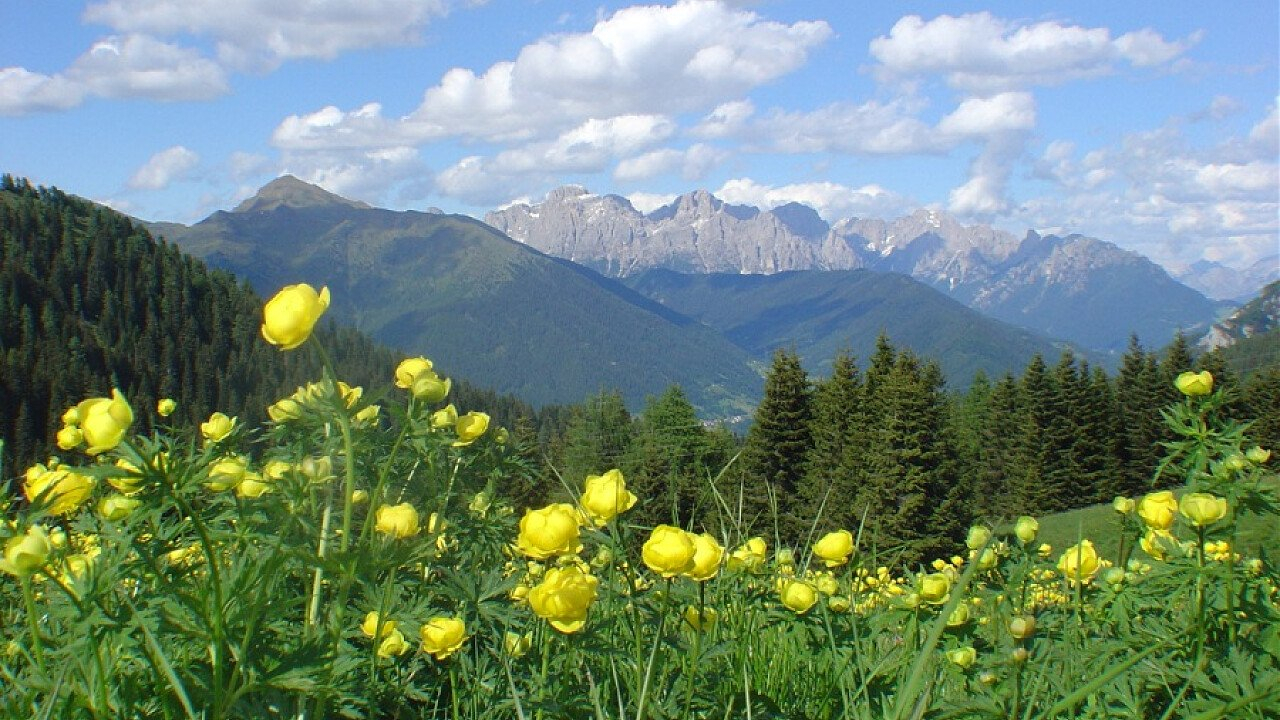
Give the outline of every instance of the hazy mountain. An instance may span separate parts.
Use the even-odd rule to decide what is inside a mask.
[[[1242,303],[1254,296],[1265,286],[1280,279],[1280,255],[1271,255],[1256,262],[1247,268],[1240,270],[1209,261],[1198,261],[1181,272],[1175,274],[1176,279],[1211,298]]]
[[[1146,259],[1101,240],[1074,235],[1060,238],[1029,233],[1023,238],[981,225],[965,226],[943,213],[926,209],[896,220],[847,219],[828,226],[811,208],[793,203],[768,211],[724,203],[702,190],[683,195],[667,206],[644,216],[622,197],[593,195],[578,187],[566,187],[550,193],[542,204],[517,204],[486,215],[486,221],[517,240],[554,255],[571,259],[618,278],[657,268],[696,273],[772,273],[794,270],[863,268],[907,274],[990,316],[1087,347],[1110,351],[1123,350],[1133,332],[1148,343],[1163,344],[1180,328],[1191,332],[1212,322],[1217,306],[1206,297],[1172,279],[1163,269]]]
[[[791,271],[773,274],[684,274],[656,268],[626,279],[633,288],[677,311],[705,322],[751,353],[765,358],[779,346],[796,350],[811,370],[826,375],[832,359],[841,348],[851,350],[864,364],[873,351],[878,334],[887,332],[897,347],[911,349],[919,355],[938,360],[953,387],[966,387],[979,369],[994,377],[1009,372],[1019,373],[1036,352],[1052,361],[1060,353],[1062,345],[990,318],[905,275],[862,270],[830,271]]]
[[[577,402],[604,388],[617,388],[634,405],[678,382],[707,416],[734,415],[753,405],[762,384],[745,353],[711,329],[643,297],[615,281],[515,242],[488,226],[464,216],[382,210],[349,201],[290,177],[275,180],[231,212],[219,211],[191,227],[164,225],[164,234],[193,255],[245,278],[266,297],[284,285],[299,282],[329,286],[333,295],[332,314],[393,347],[430,357],[447,372],[458,372],[474,382],[517,395],[532,403]]]
[[[1218,347],[1228,347],[1244,340],[1280,330],[1280,280],[1269,284],[1255,297],[1226,318],[1214,324],[1204,336],[1197,342],[1203,350],[1211,350]]]

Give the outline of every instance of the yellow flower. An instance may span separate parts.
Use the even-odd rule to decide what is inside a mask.
[[[1144,496],[1137,506],[1137,512],[1147,526],[1155,530],[1168,530],[1172,525],[1178,505],[1171,491],[1160,491]]]
[[[693,568],[696,549],[690,535],[680,528],[668,525],[658,525],[653,530],[649,539],[642,545],[642,558],[645,564],[656,573],[668,578],[685,573]]]
[[[5,541],[3,556],[0,560],[0,571],[19,577],[25,577],[43,568],[47,562],[52,547],[47,532],[43,526],[33,525],[27,528],[25,534],[12,537]]]
[[[587,476],[580,502],[590,521],[597,527],[602,527],[619,514],[628,510],[637,503],[637,497],[627,489],[623,474],[617,469],[612,469],[601,475],[591,475]]]
[[[133,420],[133,411],[118,389],[113,389],[111,398],[91,398],[80,403],[77,408],[83,440],[88,446],[85,451],[88,455],[96,455],[116,447],[122,440]]]
[[[815,584],[816,589],[821,593],[829,596],[834,595],[839,592],[839,584],[830,570],[809,575],[809,579]]]
[[[486,413],[472,411],[457,418],[455,425],[455,431],[458,437],[452,444],[455,448],[469,445],[484,434],[489,425],[490,417]]]
[[[976,550],[984,546],[991,539],[991,531],[987,526],[977,525],[970,528],[967,535],[966,542],[966,546],[972,550]]]
[[[421,374],[414,379],[410,389],[413,396],[418,400],[431,404],[439,402],[449,395],[451,388],[451,381],[447,378],[442,379],[433,372],[428,371]]]
[[[400,630],[396,629],[391,631],[378,645],[377,654],[379,657],[386,658],[402,655],[410,649],[409,644]]]
[[[1038,521],[1034,517],[1028,516],[1020,516],[1015,524],[1014,533],[1021,544],[1026,545],[1034,541],[1038,533],[1039,527]]]
[[[951,587],[951,580],[949,576],[943,573],[932,573],[922,576],[919,581],[918,593],[922,601],[929,604],[940,605],[947,601]]]
[[[1067,549],[1060,557],[1057,566],[1058,571],[1072,584],[1090,582],[1101,567],[1100,560],[1091,541],[1083,539],[1080,543]]]
[[[1201,527],[1213,524],[1226,516],[1228,511],[1228,505],[1227,500],[1208,493],[1188,493],[1182,497],[1179,506],[1179,511],[1193,526]]]
[[[255,472],[246,472],[243,476],[240,483],[235,486],[235,492],[238,497],[251,499],[255,499],[270,491],[270,484],[264,481],[263,476]]]
[[[63,450],[71,450],[79,446],[83,441],[83,435],[80,429],[74,426],[65,426],[56,434],[56,443],[59,448]]]
[[[28,500],[33,502],[42,497],[47,512],[53,515],[67,515],[75,511],[88,499],[95,485],[94,478],[65,469],[43,469],[43,466],[37,466],[43,471],[33,474],[28,472],[24,484],[24,493]]]
[[[120,495],[113,494],[103,498],[98,504],[98,512],[100,516],[109,521],[119,521],[129,516],[141,504],[141,500]]]
[[[821,559],[828,568],[838,567],[846,563],[853,551],[854,538],[847,529],[827,533],[814,544],[813,549],[814,555]]]
[[[686,623],[695,630],[700,632],[709,631],[714,625],[718,617],[718,612],[713,608],[705,608],[700,612],[696,607],[690,606],[684,610],[683,615]]]
[[[378,418],[380,411],[380,405],[369,405],[354,414],[353,419],[356,426],[362,427],[375,424]]]
[[[1113,500],[1113,508],[1118,514],[1126,515],[1134,511],[1137,505],[1133,499],[1123,496],[1116,496]]]
[[[753,537],[741,546],[733,551],[727,561],[727,567],[731,570],[745,570],[749,572],[758,572],[763,566],[767,556],[767,545],[761,537]]]
[[[532,641],[532,634],[528,632],[522,634],[509,631],[505,631],[504,636],[503,648],[507,655],[513,658],[519,658],[526,654],[531,647]]]
[[[377,531],[397,539],[410,537],[419,533],[419,513],[410,503],[406,502],[398,505],[381,505],[376,512],[376,522],[375,527]]]
[[[366,637],[373,638],[379,638],[384,637],[397,629],[397,622],[393,620],[382,620],[380,623],[380,614],[374,610],[367,613],[365,618],[361,625],[361,631]]]
[[[431,372],[433,368],[433,362],[421,356],[405,359],[399,363],[395,371],[395,386],[407,390],[411,388],[415,379],[425,372]]]
[[[435,412],[430,415],[430,423],[433,428],[438,429],[454,426],[457,422],[459,416],[455,407],[452,403],[443,408]]]
[[[1019,616],[1011,619],[1008,628],[1011,636],[1020,640],[1024,640],[1032,636],[1036,629],[1036,622],[1033,616]]]
[[[961,627],[970,621],[970,612],[967,605],[961,604],[954,609],[948,618],[946,623],[947,627],[952,628]]]
[[[63,415],[61,417],[61,421],[64,425],[71,426],[78,426],[80,422],[79,405],[73,406],[64,411]]]
[[[421,645],[422,651],[431,655],[437,660],[444,660],[461,648],[467,638],[464,623],[460,618],[435,617],[420,627]]]
[[[546,620],[557,630],[564,633],[575,633],[584,626],[588,609],[596,598],[598,580],[575,565],[568,565],[547,570],[540,583],[528,591],[527,600],[534,613]]]
[[[1255,446],[1246,451],[1245,455],[1247,460],[1254,464],[1259,465],[1267,463],[1271,456],[1270,450]]]
[[[946,655],[949,661],[961,668],[966,670],[970,668],[975,664],[977,656],[976,650],[971,646],[967,646],[946,651]]]
[[[308,283],[285,286],[264,306],[261,334],[267,341],[283,350],[290,350],[299,346],[309,338],[316,323],[330,304],[329,290],[325,286],[318,294]]]
[[[1178,546],[1176,538],[1167,530],[1150,529],[1139,541],[1141,547],[1148,555],[1163,561],[1167,556],[1170,549]]]
[[[780,598],[783,605],[798,614],[804,614],[816,604],[818,597],[816,590],[812,585],[801,581],[789,580],[783,583],[780,592]]]
[[[236,487],[244,478],[247,471],[247,459],[242,456],[228,456],[218,460],[209,468],[207,480],[204,485],[211,491],[220,492]]]
[[[176,401],[170,398],[163,398],[157,402],[157,414],[162,417],[168,417],[175,411],[177,406]]]
[[[223,440],[235,429],[237,418],[228,416],[221,412],[214,412],[207,421],[201,424],[201,431],[203,436],[207,441],[215,443]]]
[[[698,535],[690,535],[695,547],[693,566],[685,574],[693,580],[701,582],[713,578],[717,573],[724,555],[724,549],[711,534],[703,533]]]
[[[1198,396],[1207,395],[1212,392],[1213,384],[1213,376],[1208,370],[1197,373],[1188,371],[1180,374],[1174,381],[1175,387],[1186,396]]]
[[[267,408],[268,415],[273,422],[278,424],[300,418],[302,414],[302,406],[298,401],[292,398],[285,398],[278,401]]]
[[[323,484],[333,479],[332,462],[328,456],[318,457],[307,456],[299,462],[298,469],[308,480],[312,484]]]
[[[560,555],[573,554],[581,551],[580,533],[578,514],[572,505],[565,503],[556,503],[537,510],[527,510],[519,524],[520,529],[517,541],[517,549],[525,556],[536,559],[545,559]]]

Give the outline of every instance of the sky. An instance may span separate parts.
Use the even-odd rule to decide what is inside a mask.
[[[1229,2],[875,2],[859,0],[690,0],[648,5],[541,0],[127,0],[30,2],[0,1],[0,171],[98,201],[139,218],[190,223],[238,203],[284,172],[378,207],[465,213],[476,217],[512,202],[536,202],[561,184],[626,196],[645,213],[697,188],[730,202],[770,208],[793,200],[811,205],[829,222],[849,217],[897,218],[925,206],[1014,232],[1081,233],[1144,254],[1176,272],[1201,259],[1241,268],[1280,252],[1280,73],[1280,5],[1273,0]]]

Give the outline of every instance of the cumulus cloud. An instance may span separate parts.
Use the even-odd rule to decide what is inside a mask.
[[[286,153],[283,162],[283,171],[349,199],[361,200],[376,204],[382,195],[400,182],[419,178],[428,171],[415,147],[401,146],[357,152],[335,153]]]
[[[515,60],[499,62],[480,73],[464,68],[453,68],[424,93],[422,105],[404,118],[386,118],[375,105],[344,113],[334,107],[284,120],[273,139],[280,147],[382,145],[387,135],[420,143],[451,137],[496,142],[531,141],[556,135],[591,118],[706,111],[739,98],[749,90],[794,71],[806,61],[809,51],[832,36],[830,26],[820,21],[786,24],[764,20],[754,13],[709,0],[683,0],[671,6],[629,7],[597,22],[590,32],[550,36],[522,48]]]
[[[180,145],[171,147],[155,154],[140,168],[135,172],[128,182],[128,186],[133,189],[158,190],[164,189],[174,182],[184,179],[199,165],[200,159],[198,154]]]
[[[736,178],[728,181],[712,194],[728,203],[754,206],[768,210],[793,201],[810,206],[829,223],[852,217],[895,217],[908,214],[920,206],[919,202],[872,184],[855,187],[829,182],[802,183],[773,186],[758,183],[750,178]]]
[[[38,112],[64,110],[77,106],[90,96],[114,98],[141,98],[165,101],[198,100],[209,99],[227,92],[228,86],[225,74],[220,66],[195,51],[142,35],[128,35],[102,38],[72,63],[65,71],[52,75],[31,72],[21,67],[0,68],[0,115],[20,115]]]
[[[949,146],[930,126],[916,117],[912,101],[904,98],[884,103],[874,100],[859,104],[849,103],[836,103],[811,111],[785,111],[776,109],[754,120],[743,134],[754,150],[794,153],[834,152],[866,155],[931,153],[943,152]]]
[[[886,35],[873,39],[869,52],[880,63],[875,70],[885,80],[941,74],[952,87],[985,94],[1040,85],[1051,85],[1110,74],[1123,62],[1135,67],[1152,67],[1167,64],[1178,58],[1200,39],[1197,34],[1183,40],[1167,41],[1151,29],[1143,29],[1113,38],[1109,29],[1066,25],[1054,20],[1025,25],[983,12],[958,16],[943,15],[928,21],[916,15],[903,16]]]
[[[696,144],[682,150],[671,148],[660,149],[622,160],[614,169],[613,176],[618,181],[636,181],[645,180],[667,174],[678,173],[683,180],[693,182],[700,180],[712,169],[723,161],[728,155],[727,151],[704,144]]]
[[[628,195],[627,198],[634,208],[643,214],[648,214],[660,208],[670,204],[679,196],[676,194],[660,194],[639,192]]]
[[[1055,192],[1026,200],[1010,210],[1012,216],[1032,226],[1093,235],[1118,241],[1166,265],[1187,265],[1205,256],[1241,268],[1275,252],[1280,222],[1280,169],[1273,151],[1252,142],[1230,139],[1208,147],[1196,147],[1177,121],[1157,128],[1128,134],[1112,145],[1081,151],[1070,143],[1050,143],[1036,163],[1037,176],[1055,182]],[[1253,127],[1255,131],[1274,119],[1274,108],[1268,108],[1269,116]]]
[[[220,61],[236,68],[268,69],[285,60],[304,58],[330,59],[347,50],[414,43],[430,20],[445,13],[449,6],[442,0],[371,0],[314,2],[310,0],[186,0],[177,3],[166,0],[105,0],[88,5],[82,17],[88,22],[106,25],[122,32],[141,33],[165,37],[187,34],[214,40]]]

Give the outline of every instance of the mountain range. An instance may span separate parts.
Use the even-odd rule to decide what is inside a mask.
[[[864,269],[908,275],[991,317],[1087,348],[1113,353],[1123,350],[1134,333],[1150,344],[1163,345],[1179,330],[1201,334],[1225,307],[1177,281],[1152,261],[1105,241],[1076,235],[1060,237],[1029,232],[1022,238],[982,225],[965,226],[943,213],[928,208],[894,220],[849,218],[830,225],[809,207],[794,202],[769,210],[725,203],[704,190],[689,193],[648,214],[640,213],[624,197],[592,194],[577,185],[556,189],[540,204],[517,204],[486,214],[485,222],[531,247],[622,279],[657,267],[687,273],[769,274],[787,271]]]
[[[466,216],[380,209],[345,199],[287,175],[274,181],[231,211],[218,211],[192,226],[154,222],[148,227],[212,266],[236,273],[265,296],[296,281],[329,286],[335,298],[330,313],[393,348],[433,358],[447,373],[459,373],[471,382],[536,403],[575,403],[603,389],[617,389],[634,408],[673,384],[680,384],[706,419],[748,414],[763,392],[762,372],[774,348],[789,347],[801,352],[808,366],[819,371],[838,349],[849,349],[865,358],[876,336],[883,332],[899,347],[939,361],[953,386],[965,387],[979,368],[993,375],[1024,366],[1034,354],[1056,355],[1062,344],[985,316],[909,277],[866,270],[679,278],[673,273],[632,274],[623,282],[516,241],[490,226]],[[772,217],[798,228],[816,218],[799,206]]]

